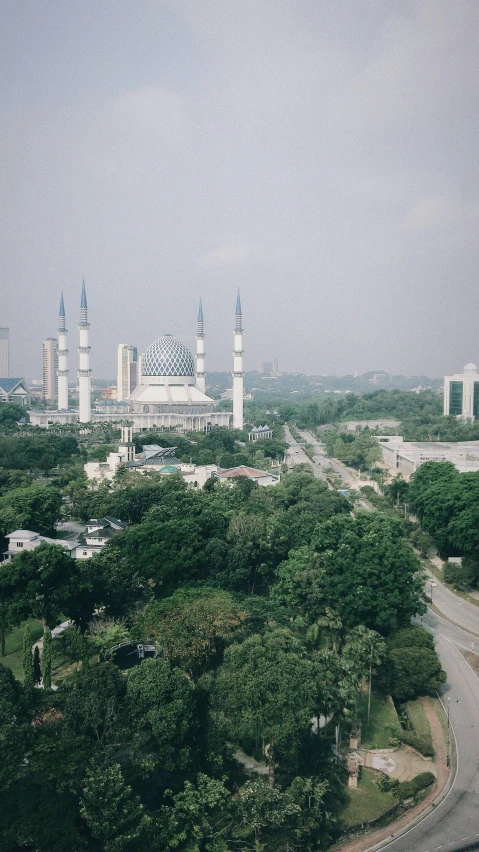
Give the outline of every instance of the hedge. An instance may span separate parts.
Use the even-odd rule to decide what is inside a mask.
[[[403,800],[408,798],[415,797],[420,792],[425,789],[436,781],[436,778],[432,772],[425,772],[419,774],[409,781],[399,783],[397,790],[398,797]]]

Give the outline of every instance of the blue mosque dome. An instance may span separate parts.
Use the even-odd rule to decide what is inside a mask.
[[[195,366],[193,357],[190,351],[179,341],[169,334],[159,338],[151,345],[147,349],[142,357],[142,375],[147,376],[170,376],[195,377]]]

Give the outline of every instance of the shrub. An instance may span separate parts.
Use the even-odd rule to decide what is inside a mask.
[[[426,757],[434,757],[435,752],[431,744],[411,731],[402,730],[397,734],[400,740],[414,748]]]
[[[391,792],[396,793],[399,785],[399,781],[390,777],[389,775],[381,774],[376,781],[377,786],[381,792]]]
[[[391,736],[389,742],[390,746],[393,747],[397,746],[401,742],[405,743],[414,748],[426,757],[433,757],[435,754],[431,744],[413,732],[405,730],[389,723],[385,728],[390,732]]]
[[[434,640],[431,634],[423,628],[418,626],[411,626],[397,630],[388,640],[388,645],[389,649],[414,647],[434,649]]]
[[[397,792],[398,797],[402,800],[416,796],[423,790],[435,782],[436,779],[433,773],[429,772],[425,772],[416,776],[409,781],[402,782],[398,783]]]
[[[446,562],[444,566],[444,580],[448,583],[452,584],[456,589],[468,589],[475,585],[477,581],[477,567],[473,560],[468,560],[464,559],[462,564]]]

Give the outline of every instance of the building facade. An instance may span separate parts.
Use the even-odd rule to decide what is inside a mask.
[[[117,401],[120,402],[128,399],[130,395],[135,389],[138,383],[139,372],[138,351],[136,347],[126,344],[119,344],[118,349],[117,380]]]
[[[467,421],[472,421],[479,416],[479,375],[475,364],[471,363],[465,365],[463,373],[444,377],[444,416],[452,415]]]
[[[58,343],[56,338],[47,338],[43,343],[43,399],[47,401],[56,401],[58,394]]]
[[[242,318],[239,291],[236,306],[234,337],[233,394],[233,415],[227,411],[217,411],[216,402],[205,394],[205,352],[203,312],[201,303],[199,308],[196,347],[196,365],[192,354],[185,345],[168,333],[160,337],[139,357],[134,347],[122,344],[119,349],[118,390],[120,394],[115,404],[103,404],[91,409],[91,378],[88,313],[85,286],[83,281],[79,328],[79,365],[78,378],[79,400],[78,410],[43,411],[29,411],[30,423],[43,427],[57,424],[113,422],[120,423],[127,421],[135,431],[167,430],[208,432],[213,427],[230,428],[232,416],[235,428],[243,429],[243,379]],[[122,397],[129,388],[129,393]]]
[[[0,402],[12,403],[24,406],[28,406],[30,403],[30,396],[26,384],[22,378],[0,378]]]
[[[5,536],[8,541],[8,549],[2,553],[3,561],[9,561],[15,556],[26,551],[32,551],[44,543],[62,547],[73,559],[88,559],[100,552],[108,543],[114,535],[126,528],[126,524],[115,518],[108,516],[100,519],[90,519],[87,523],[85,531],[79,534],[76,539],[53,539],[39,534],[34,531],[19,529]]]
[[[58,377],[58,410],[68,410],[68,377],[67,358],[68,354],[67,343],[67,334],[63,294],[62,292],[60,303],[58,329],[58,369],[57,373]]]
[[[0,376],[3,378],[9,378],[10,365],[9,364],[9,327],[2,327],[0,330]]]

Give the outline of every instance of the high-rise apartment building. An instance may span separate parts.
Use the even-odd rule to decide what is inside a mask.
[[[58,393],[58,343],[56,338],[47,338],[43,343],[43,398],[49,401],[53,401],[57,399]]]
[[[119,344],[118,349],[117,395],[117,401],[123,401],[127,399],[136,387],[138,383],[139,370],[138,353],[137,347],[132,346],[125,344]]]
[[[278,372],[278,361],[279,360],[275,359],[271,361],[260,361],[259,368],[258,372],[263,375],[277,376]]]
[[[5,378],[9,378],[9,328],[4,327],[0,329],[0,377]]]

